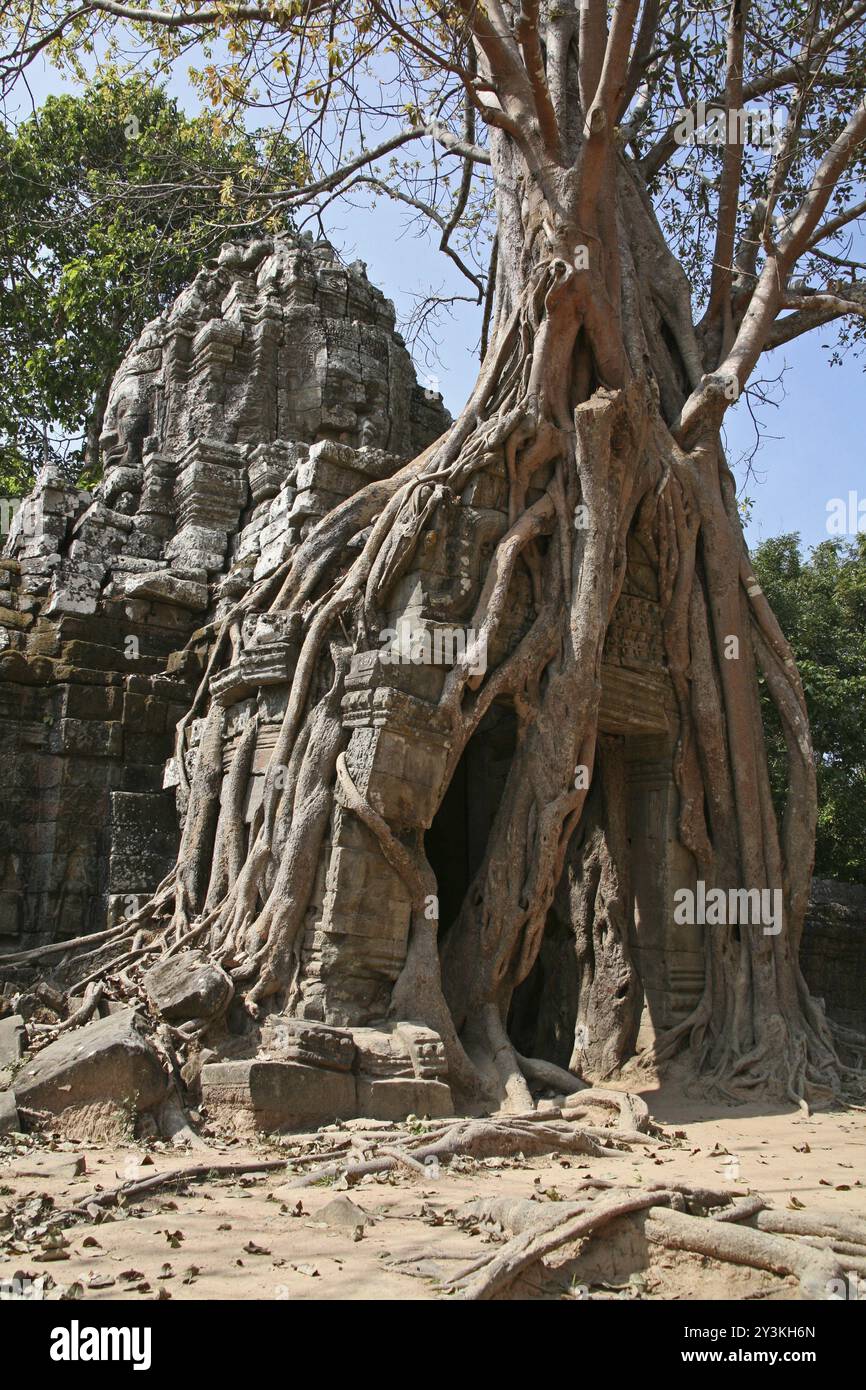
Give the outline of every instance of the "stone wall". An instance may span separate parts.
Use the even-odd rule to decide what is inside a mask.
[[[866,1034],[866,886],[816,879],[813,883],[811,905],[806,921],[800,952],[801,968],[813,994],[823,999],[828,1015],[839,1023]]]

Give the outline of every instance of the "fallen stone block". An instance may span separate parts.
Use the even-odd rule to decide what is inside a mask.
[[[37,1151],[24,1157],[12,1161],[6,1170],[12,1177],[68,1179],[82,1175],[87,1171],[85,1155],[60,1152],[42,1153]]]
[[[16,1097],[12,1091],[5,1090],[0,1092],[0,1137],[19,1131],[21,1127],[16,1102]]]
[[[23,1056],[25,1040],[25,1026],[23,1017],[16,1013],[0,1020],[0,1069],[14,1064]]]
[[[170,1022],[180,1022],[192,1019],[211,1019],[221,1012],[230,1001],[233,994],[233,985],[228,975],[204,952],[197,950],[188,950],[158,962],[144,974],[144,986],[148,997],[162,1016]]]
[[[433,1118],[450,1117],[454,1112],[450,1086],[440,1081],[397,1077],[381,1079],[369,1079],[360,1075],[357,1080],[357,1115],[382,1120],[404,1121],[409,1114]]]
[[[318,1213],[315,1219],[336,1230],[347,1230],[354,1233],[363,1232],[365,1226],[370,1222],[370,1218],[365,1211],[348,1197],[341,1194],[325,1205]]]
[[[167,1083],[158,1055],[138,1030],[132,1010],[127,1009],[72,1030],[49,1045],[22,1068],[14,1080],[17,1104],[57,1114],[68,1108],[106,1101],[142,1112],[151,1109],[163,1099]]]
[[[207,1064],[201,1071],[202,1103],[211,1119],[235,1124],[236,1128],[248,1127],[264,1131],[313,1128],[356,1115],[355,1075],[289,1061],[249,1060]]]

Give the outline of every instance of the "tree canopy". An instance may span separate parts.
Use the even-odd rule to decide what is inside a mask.
[[[105,75],[78,95],[53,96],[16,127],[0,129],[0,335],[5,363],[0,385],[0,465],[6,490],[21,490],[47,453],[74,475],[85,465],[97,467],[96,444],[109,383],[128,344],[195,274],[202,260],[238,225],[258,221],[275,229],[288,223],[264,196],[291,185],[297,162],[289,146],[233,130],[217,130],[209,118],[188,119],[163,89],[142,76]]]
[[[813,548],[807,559],[802,555],[798,536],[790,534],[764,541],[754,552],[755,572],[794,650],[808,702],[817,767],[818,809],[815,873],[850,881],[866,882],[866,839],[863,832],[863,809],[866,804],[866,726],[862,715],[866,706],[866,536],[860,535],[853,543],[832,538]],[[785,743],[771,701],[763,690],[764,713],[770,729],[769,754],[774,788],[780,800],[785,778]]]
[[[680,0],[578,0],[562,3],[457,0],[444,4],[335,0],[265,5],[225,0],[216,5],[108,0],[12,0],[0,30],[0,78],[9,89],[35,59],[47,58],[80,78],[104,61],[127,62],[153,71],[183,70],[218,128],[238,131],[251,116],[302,153],[297,184],[278,204],[321,216],[334,199],[363,190],[388,194],[435,227],[443,249],[469,282],[468,294],[487,302],[482,347],[491,315],[496,251],[490,164],[491,131],[511,141],[540,175],[575,168],[582,144],[620,152],[651,197],[671,247],[686,272],[698,315],[705,371],[724,370],[745,390],[761,353],[815,327],[836,322],[843,344],[861,334],[865,307],[854,235],[866,208],[863,191],[866,73],[866,5],[842,0],[732,0],[728,5]],[[219,194],[221,174],[202,171],[201,186]],[[686,420],[704,407],[706,390],[687,406]]]

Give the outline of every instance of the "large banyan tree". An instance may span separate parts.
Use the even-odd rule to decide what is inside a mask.
[[[722,435],[726,410],[749,390],[766,351],[837,319],[843,340],[855,334],[865,306],[850,245],[862,215],[866,4],[801,0],[685,4],[678,0],[471,0],[393,4],[388,0],[186,3],[182,0],[17,0],[21,31],[7,39],[9,79],[46,49],[62,64],[107,41],[172,65],[193,47],[203,96],[223,122],[266,107],[270,121],[305,151],[305,180],[279,199],[302,223],[344,196],[388,194],[428,223],[480,306],[482,364],[466,405],[441,438],[391,476],[372,481],[319,521],[274,577],[248,588],[213,637],[206,677],[178,733],[180,758],[194,720],[206,721],[184,800],[183,832],[177,867],[136,922],[165,942],[204,945],[229,968],[252,1016],[294,1006],[302,931],[324,838],[336,812],[360,820],[408,891],[412,915],[407,954],[390,999],[391,1016],[428,1024],[444,1038],[452,1084],[464,1095],[526,1104],[532,1068],[508,1034],[513,998],[534,968],[563,881],[585,974],[576,1023],[591,1017],[612,1071],[634,1044],[634,982],[623,909],[630,868],[616,745],[599,733],[602,655],[635,535],[656,573],[666,664],[679,715],[671,765],[679,796],[678,835],[707,889],[781,892],[783,929],[769,933],[759,920],[707,927],[705,988],[696,1010],[654,1044],[654,1062],[682,1053],[720,1088],[807,1099],[840,1092],[844,1071],[822,1009],[811,997],[798,967],[798,946],[809,892],[816,812],[813,755],[803,691],[790,648],[752,572]],[[341,711],[352,655],[375,648],[393,610],[392,596],[434,533],[447,532],[454,506],[486,476],[504,480],[508,521],[486,549],[466,626],[474,636],[449,667],[432,711],[448,752],[425,819],[428,826],[472,737],[496,706],[512,710],[516,727],[503,788],[481,859],[441,941],[437,937],[440,887],[425,849],[422,815],[410,830],[377,811],[348,760]],[[300,649],[261,804],[248,830],[237,811],[252,728],[225,774],[219,753],[222,712],[208,693],[250,613],[280,615],[294,624]],[[759,696],[765,681],[788,741],[788,795],[781,813],[771,799]]]

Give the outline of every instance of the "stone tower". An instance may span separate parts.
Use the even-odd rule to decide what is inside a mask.
[[[193,696],[207,639],[181,655],[194,631],[216,620],[243,588],[274,570],[319,516],[370,478],[392,471],[442,431],[448,418],[437,395],[419,388],[390,303],[367,279],[363,263],[343,267],[328,244],[286,238],[225,245],[163,316],[147,325],[124,359],[112,386],[101,439],[103,480],[92,496],[71,487],[56,469],[46,468],[14,518],[0,565],[0,745],[6,770],[0,846],[0,950],[18,949],[97,930],[124,915],[153,889],[173,862],[178,832],[173,793],[163,789],[174,727]],[[285,669],[290,645],[283,633],[257,634],[246,658],[245,680],[273,685]]]

